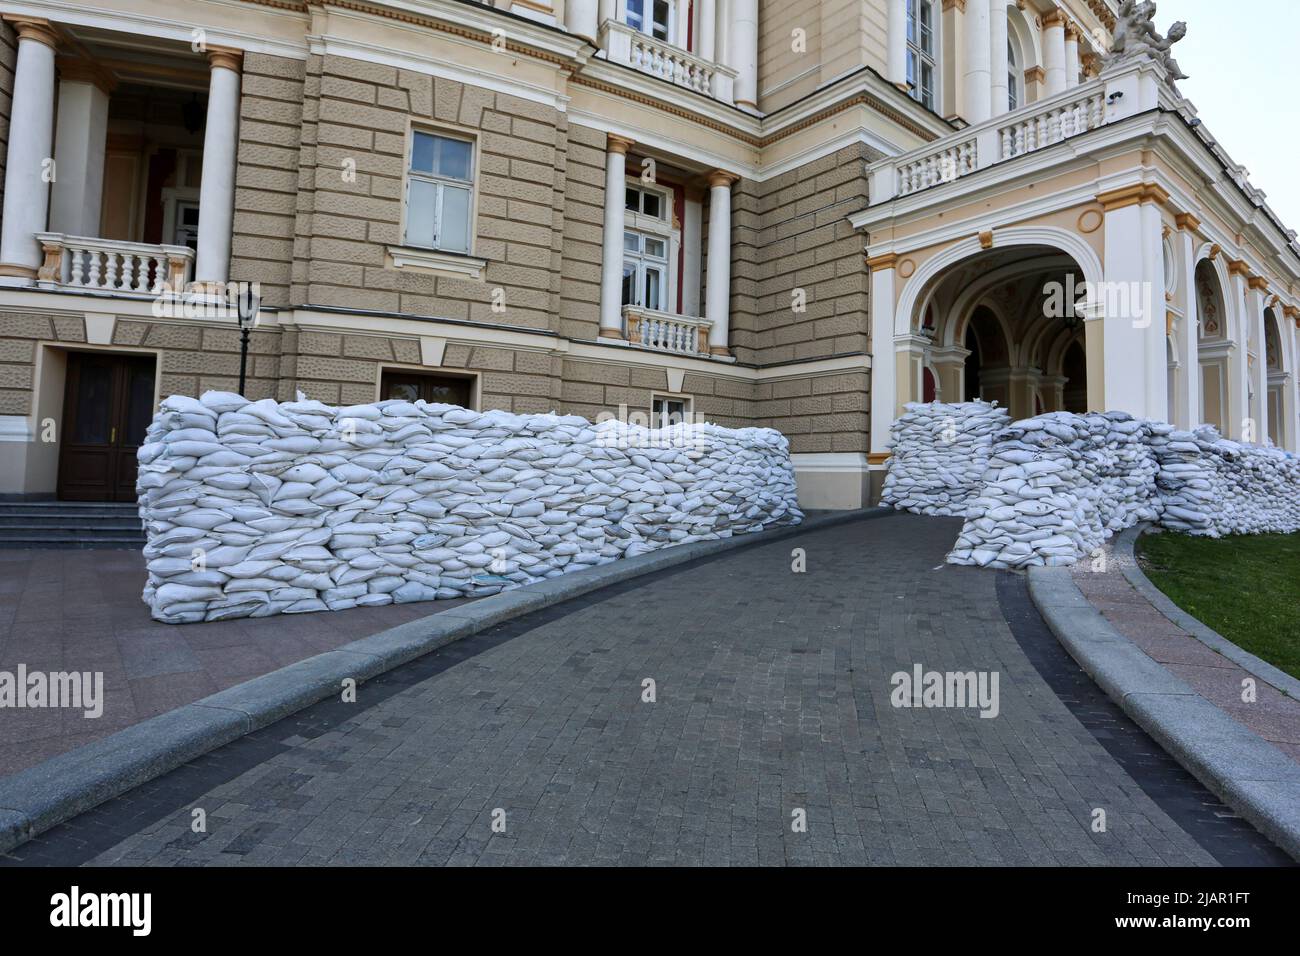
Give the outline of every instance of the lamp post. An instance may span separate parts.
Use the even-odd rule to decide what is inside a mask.
[[[241,334],[240,349],[239,393],[242,397],[245,392],[247,359],[251,330],[255,322],[260,306],[260,294],[253,283],[246,283],[241,286],[236,301],[238,322]]]

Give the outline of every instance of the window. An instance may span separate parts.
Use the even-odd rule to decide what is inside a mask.
[[[908,12],[907,23],[907,80],[912,97],[931,110],[937,109],[936,22],[933,0],[906,0]]]
[[[472,379],[468,377],[433,375],[395,370],[384,370],[381,377],[380,401],[396,399],[412,402],[422,400],[428,403],[452,404],[467,408],[472,407]]]
[[[672,8],[671,0],[626,0],[626,23],[633,29],[651,36],[657,39],[667,41],[670,35]]]
[[[622,305],[634,305],[657,311],[666,311],[668,303],[667,289],[668,283],[668,243],[664,238],[627,230],[624,234],[624,255],[622,297]]]
[[[1021,86],[1023,79],[1023,73],[1021,68],[1019,55],[1015,43],[1008,39],[1008,51],[1007,55],[1008,69],[1007,85],[1008,93],[1008,110],[1015,111],[1023,101]]]
[[[405,242],[407,246],[465,253],[470,250],[471,238],[473,175],[473,144],[469,141],[413,130],[407,185]]]
[[[628,186],[626,190],[625,208],[630,211],[643,214],[658,219],[664,219],[665,203],[663,197],[660,193]]]
[[[674,398],[663,396],[652,396],[651,427],[656,428],[662,428],[681,423],[685,421],[690,412],[690,398]]]

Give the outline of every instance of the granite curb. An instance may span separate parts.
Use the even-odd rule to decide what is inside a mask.
[[[1296,860],[1300,860],[1300,765],[1215,706],[1122,635],[1088,602],[1073,580],[1069,567],[1033,567],[1028,570],[1028,586],[1032,599],[1053,633],[1082,668],[1123,710],[1199,781]]]

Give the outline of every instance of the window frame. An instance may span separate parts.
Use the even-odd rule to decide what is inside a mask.
[[[664,37],[655,35],[653,21],[655,0],[636,0],[641,6],[640,27],[630,22],[631,13],[629,0],[620,0],[620,22],[630,29],[663,43],[673,44],[678,13],[676,0],[666,0],[667,12],[667,19],[664,25]],[[651,29],[645,29],[648,21]]]
[[[677,314],[677,287],[680,280],[677,268],[677,254],[681,241],[681,227],[674,227],[674,191],[657,183],[647,184],[637,177],[629,176],[625,181],[625,191],[636,191],[642,195],[635,210],[624,207],[623,276],[627,277],[629,264],[636,271],[634,290],[636,301],[619,303],[621,308],[629,306],[670,314]],[[647,284],[646,275],[649,271],[658,271],[661,277],[660,307],[654,308],[645,304]],[[643,212],[645,194],[657,196],[662,216],[657,217]],[[649,255],[644,250],[646,238],[663,242],[664,252],[662,257]],[[637,250],[628,250],[626,243],[629,234],[639,237]]]
[[[683,421],[693,420],[693,396],[678,393],[660,392],[652,392],[649,410],[649,416],[652,428],[662,428],[676,423],[660,421],[661,416],[656,416],[655,405],[659,402],[664,403],[665,409],[668,403],[678,403],[682,405]],[[668,416],[673,413],[667,412]]]
[[[377,368],[375,384],[376,401],[384,401],[384,387],[385,379],[410,377],[456,379],[465,381],[468,385],[470,405],[469,410],[482,411],[481,375],[473,371],[435,367],[393,363],[381,364]]]
[[[936,10],[936,0],[906,0],[907,17],[906,34],[906,66],[908,90],[910,96],[929,110],[939,113],[941,106],[942,74],[940,70],[940,15]],[[923,44],[923,28],[922,8],[928,12],[929,24],[929,39],[928,50]],[[926,101],[926,90],[920,79],[928,65],[930,72],[929,102]]]
[[[480,166],[479,139],[470,133],[412,123],[409,127],[405,155],[405,171],[403,179],[401,235],[403,248],[456,256],[472,256],[476,244],[477,196],[477,177]],[[417,170],[413,166],[417,138],[422,135],[468,144],[470,151],[469,179],[464,179]],[[443,203],[446,188],[465,189],[468,193],[465,248],[450,248],[441,244]],[[414,181],[435,186],[434,236],[432,245],[413,242],[410,234],[411,220],[411,191]]]
[[[1013,112],[1026,104],[1026,94],[1024,82],[1024,74],[1018,42],[1009,29],[1007,44],[1008,74],[1007,78],[1008,88],[1008,111]]]

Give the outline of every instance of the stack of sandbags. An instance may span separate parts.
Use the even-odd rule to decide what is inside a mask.
[[[881,504],[925,515],[965,516],[968,502],[981,489],[995,435],[1011,422],[1008,413],[996,404],[977,401],[957,404],[931,403],[908,403],[904,413],[891,426],[892,451],[882,492]]]
[[[1100,545],[1110,535],[1137,522],[1157,518],[1162,510],[1155,481],[1159,465],[1148,443],[1153,427],[1124,413],[1078,415],[1060,412],[1015,422],[997,436],[990,454],[986,484],[970,503],[967,520],[949,559],[949,563],[1004,568],[1073,563]]]
[[[339,408],[304,400],[283,404],[212,391],[197,399],[174,396],[164,401],[139,452],[138,500],[147,535],[148,578],[143,597],[157,620],[174,623],[325,610],[495,593],[517,585],[679,543],[723,537],[801,520],[787,440],[774,430],[683,424],[655,431],[610,420],[594,425],[581,417],[472,411],[455,406],[395,401]]]
[[[1161,524],[1170,529],[1198,535],[1213,536],[1277,532],[1290,533],[1300,530],[1300,459],[1277,448],[1243,444],[1222,438],[1213,427],[1203,426],[1193,431],[1172,432],[1165,443],[1157,448],[1161,467],[1159,483],[1165,510]]]

